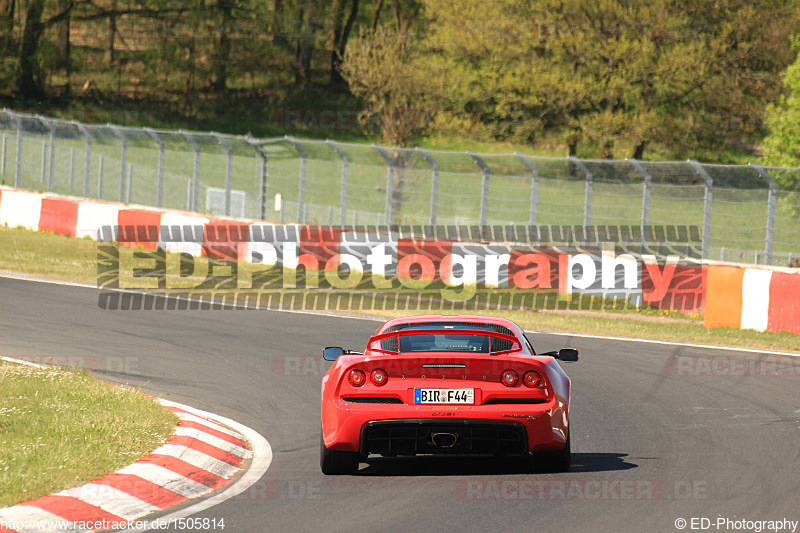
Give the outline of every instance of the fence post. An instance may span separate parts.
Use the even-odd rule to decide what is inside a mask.
[[[97,198],[102,200],[102,194],[104,163],[104,158],[103,154],[99,154],[98,173],[98,185]]]
[[[36,115],[36,117],[48,130],[50,134],[49,137],[49,149],[48,181],[47,179],[48,187],[48,192],[53,192],[54,184],[55,148],[55,138],[56,128],[52,121],[44,117]],[[43,170],[44,168],[45,161],[43,157]]]
[[[0,165],[0,174],[6,175],[6,154],[8,151],[8,136],[4,132],[3,137],[3,161]]]
[[[116,126],[109,124],[107,125],[117,137],[118,137],[122,144],[121,153],[120,170],[119,193],[119,202],[124,204],[125,200],[126,186],[125,188],[127,165],[127,140],[123,132]]]
[[[386,182],[386,193],[385,210],[386,224],[389,225],[392,223],[393,207],[392,203],[393,197],[394,168],[394,161],[388,154],[383,147],[374,144],[372,145],[387,163],[388,168]]]
[[[6,166],[7,150],[7,134],[3,133],[2,154],[2,162],[0,165],[0,174],[5,175]]]
[[[7,111],[9,113],[13,116],[17,127],[16,142],[15,176],[15,188],[21,188],[21,170],[22,148],[23,136],[22,121],[21,117],[14,113]]]
[[[300,155],[299,183],[298,188],[298,213],[297,217],[299,223],[304,224],[305,222],[304,216],[306,212],[305,209],[306,172],[307,160],[307,152],[294,138],[287,136],[284,137]]]
[[[215,132],[211,132],[211,133],[223,147],[226,151],[227,155],[226,168],[225,204],[225,216],[231,217],[231,204],[232,182],[232,146],[219,134]]]
[[[260,220],[266,220],[267,206],[268,166],[268,153],[261,145],[257,143],[253,137],[248,135],[246,139],[256,151],[261,159],[261,168],[260,203]]]
[[[74,147],[70,147],[70,155],[69,178],[69,191],[71,194],[73,190],[74,178],[74,158],[75,152]]]
[[[128,164],[128,169],[127,192],[127,201],[126,203],[130,204],[132,199],[132,185],[134,173],[134,165],[132,162]]]
[[[326,139],[326,141],[340,157],[342,161],[342,166],[340,192],[340,222],[341,226],[346,226],[347,195],[348,195],[349,167],[349,159],[344,151],[332,140]]]
[[[705,184],[704,202],[703,225],[702,250],[702,258],[706,260],[709,256],[710,236],[710,224],[713,196],[713,192],[712,188],[713,184],[713,180],[706,170],[695,160],[687,160],[694,168],[697,174],[701,176]]]
[[[40,180],[41,184],[45,184],[45,178],[47,166],[47,145],[45,141],[42,141],[41,159],[40,170]]]
[[[537,223],[538,215],[538,199],[539,177],[538,169],[526,155],[516,152],[514,153],[520,158],[523,163],[531,172],[531,187],[530,206],[529,225],[534,227]]]
[[[472,157],[474,162],[482,169],[482,184],[480,210],[480,217],[481,233],[483,233],[483,226],[487,226],[488,214],[488,205],[489,183],[490,170],[483,160],[483,159],[473,152],[469,151],[467,153]]]
[[[592,208],[592,199],[593,175],[581,160],[580,160],[574,156],[569,156],[568,159],[576,165],[585,175],[585,188],[584,211],[584,220],[583,222],[584,226],[591,226]]]
[[[767,183],[769,188],[768,197],[768,207],[766,231],[765,250],[765,264],[771,265],[772,263],[774,232],[775,212],[776,206],[777,186],[774,180],[760,164],[748,163],[748,165],[753,167],[758,173],[761,178]]]
[[[91,153],[91,135],[88,129],[81,123],[73,121],[73,124],[83,133],[86,142],[85,155],[84,180],[83,195],[84,199],[89,197],[90,177]]]
[[[190,201],[188,202],[187,209],[194,212],[198,212],[199,179],[200,153],[200,147],[192,135],[187,132],[181,131],[180,132],[192,146],[194,151],[193,170],[191,193]]]
[[[643,178],[642,208],[641,221],[641,234],[642,244],[646,244],[647,240],[647,228],[649,224],[649,216],[651,189],[651,176],[643,167],[639,161],[634,158],[625,158],[634,168]]]
[[[432,183],[430,207],[430,225],[435,226],[437,222],[438,190],[439,180],[439,167],[438,163],[428,152],[418,146],[416,149],[420,152],[422,156],[432,167]]]
[[[145,128],[145,130],[151,138],[155,141],[158,146],[159,152],[158,172],[157,193],[156,199],[157,201],[157,207],[162,207],[163,199],[164,174],[165,158],[165,146],[163,141],[157,134],[156,132],[149,128]]]

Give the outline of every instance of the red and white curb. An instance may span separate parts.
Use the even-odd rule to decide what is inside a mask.
[[[163,399],[157,399],[160,403],[175,413],[180,421],[172,437],[163,445],[144,458],[118,471],[79,487],[72,488],[30,501],[0,509],[0,533],[25,533],[101,531],[128,527],[140,531],[150,529],[147,523],[130,524],[149,515],[195,498],[206,496],[228,485],[225,490],[174,513],[158,518],[160,524],[190,515],[222,502],[246,490],[266,472],[272,459],[271,447],[264,437],[253,430],[227,418]],[[249,460],[248,468],[234,483],[230,482]],[[3,356],[3,360],[20,362]]]

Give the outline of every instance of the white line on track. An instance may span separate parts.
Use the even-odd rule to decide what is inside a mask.
[[[785,352],[742,347],[695,343],[623,337],[582,334],[577,333],[539,330],[524,330],[529,333],[553,335],[627,342],[680,346],[717,350],[743,352],[784,356],[791,357],[800,357],[800,352]],[[29,281],[52,284],[111,291],[134,294],[155,294],[132,290],[100,288],[93,285],[79,283],[23,277],[2,273],[0,278],[5,278],[24,281]],[[378,322],[386,322],[381,318],[328,313],[319,311],[280,309],[256,306],[251,309],[299,314]],[[188,298],[182,298],[176,295],[157,295],[165,298],[192,301]],[[220,306],[241,308],[241,306],[219,302]]]
[[[74,282],[42,279],[19,276],[4,273],[0,273],[0,278],[5,278],[9,279],[84,288],[131,294],[154,295],[162,298],[188,302],[197,301],[190,298],[186,298],[173,294],[159,294],[127,289],[98,287],[94,285]],[[370,317],[337,314],[315,311],[284,309],[256,306],[244,306],[223,302],[214,302],[213,305],[218,305],[221,307],[229,307],[239,309],[248,309],[270,311],[282,312],[290,314],[301,314],[360,320],[380,322],[385,322],[385,319]]]

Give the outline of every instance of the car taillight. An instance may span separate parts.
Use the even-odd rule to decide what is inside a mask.
[[[516,385],[518,381],[518,374],[514,370],[508,369],[503,371],[501,375],[501,382],[506,386],[511,387]]]
[[[534,388],[542,384],[541,376],[538,372],[534,371],[529,371],[524,374],[523,378],[523,382],[527,387]]]
[[[357,387],[363,386],[366,380],[366,376],[364,372],[357,369],[355,369],[350,371],[348,378],[349,381],[352,386]]]
[[[382,369],[374,369],[370,375],[370,379],[373,384],[377,386],[383,386],[388,380],[388,375],[386,371]]]

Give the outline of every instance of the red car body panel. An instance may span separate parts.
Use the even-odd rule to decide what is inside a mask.
[[[501,326],[510,330],[519,342],[516,350],[499,354],[464,352],[421,352],[390,354],[367,349],[364,354],[347,354],[339,356],[322,380],[321,403],[323,445],[332,450],[362,453],[362,432],[368,423],[383,421],[459,421],[516,422],[524,425],[529,453],[564,449],[568,433],[570,400],[570,380],[553,356],[532,354],[522,331],[514,322],[501,318],[466,315],[452,316],[426,315],[389,320],[376,331],[378,336],[396,325],[453,322],[469,329],[469,324]],[[414,404],[414,392],[416,388],[475,389],[474,404]],[[541,386],[534,388],[523,385],[521,377],[529,370],[538,371],[542,378]],[[368,378],[361,387],[352,386],[347,377],[352,369],[361,369]],[[507,368],[516,371],[520,379],[511,388],[501,383],[500,376]],[[370,373],[376,369],[386,370],[389,379],[378,387],[369,380]],[[397,403],[375,403],[381,401],[391,401]]]

